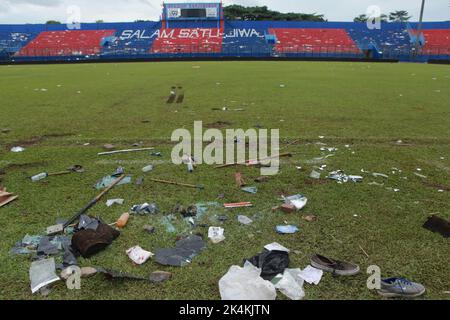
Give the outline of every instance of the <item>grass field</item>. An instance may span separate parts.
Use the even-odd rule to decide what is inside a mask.
[[[318,253],[360,264],[362,272],[354,277],[336,278],[326,273],[318,286],[305,284],[306,299],[380,299],[376,293],[366,288],[368,265],[380,265],[383,277],[403,276],[427,286],[426,299],[450,299],[444,291],[450,290],[449,240],[422,228],[428,214],[438,212],[442,218],[450,219],[450,67],[437,65],[306,62],[178,62],[28,66],[0,66],[0,129],[9,128],[9,132],[0,134],[0,169],[4,170],[0,184],[21,197],[0,210],[0,299],[220,299],[218,282],[231,266],[262,251],[264,245],[276,241],[293,250],[290,267],[306,268],[311,254]],[[135,203],[156,202],[163,211],[157,215],[133,217],[118,239],[104,251],[89,259],[79,259],[80,266],[100,266],[117,269],[144,276],[157,269],[173,272],[173,279],[160,285],[153,285],[140,282],[109,282],[101,274],[82,281],[82,290],[67,290],[63,282],[57,283],[47,298],[31,294],[28,272],[31,260],[26,256],[10,255],[9,250],[26,234],[41,234],[60,217],[70,217],[98,193],[92,186],[97,180],[122,166],[135,178],[142,174],[141,167],[154,163],[156,168],[148,176],[206,185],[206,190],[198,191],[153,183],[147,179],[141,187],[132,184],[116,187],[106,198],[125,198],[125,205],[108,208],[103,200],[88,213],[112,223]],[[187,174],[185,166],[175,166],[170,163],[172,130],[184,127],[192,131],[194,120],[203,120],[205,126],[220,121],[229,123],[228,127],[248,129],[260,125],[267,128],[280,128],[282,149],[296,154],[283,162],[279,174],[260,186],[257,195],[246,194],[237,188],[234,181],[235,168],[217,169],[202,164],[193,174]],[[167,234],[158,221],[178,203],[187,205],[202,201],[253,201],[255,207],[225,212],[229,218],[224,224],[226,240],[218,244],[208,243],[208,247],[187,266],[179,268],[161,266],[151,260],[141,266],[134,266],[125,253],[130,246],[139,245],[152,252],[161,247],[173,247],[177,234]],[[324,155],[317,141],[339,149],[325,161],[326,172],[341,169],[350,174],[363,174],[363,183],[339,184],[333,181],[315,183],[307,178],[314,165],[310,160]],[[163,158],[150,157],[149,152],[98,157],[106,142],[126,148],[139,141],[163,153]],[[310,201],[301,213],[270,212],[280,195],[297,194],[305,194]],[[45,182],[33,183],[27,178],[42,171],[50,172],[63,170],[74,164],[84,165],[86,173],[47,178]],[[166,100],[172,85],[182,85],[186,91],[185,103],[168,105]],[[277,235],[274,226],[286,222],[300,226],[300,231],[293,235]],[[207,227],[188,230],[181,219],[175,222],[181,233],[193,231],[207,235]],[[239,213],[256,218],[251,226],[240,226],[236,218]],[[248,182],[259,175],[259,169],[241,168]],[[362,173],[360,169],[388,174],[387,181]],[[157,232],[150,236],[141,229],[144,224],[156,225]],[[27,147],[23,153],[9,153],[10,147],[17,145]],[[301,215],[316,214],[318,221],[305,222]],[[245,109],[240,111],[211,111],[211,108]],[[426,179],[414,175],[418,167]],[[383,182],[384,186],[368,185],[372,181]],[[403,171],[393,175],[393,166]],[[226,198],[217,200],[217,195],[224,193]],[[297,171],[296,166],[303,166],[305,171]]]

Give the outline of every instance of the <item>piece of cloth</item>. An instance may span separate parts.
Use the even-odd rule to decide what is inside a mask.
[[[288,252],[283,251],[272,251],[264,250],[263,252],[247,260],[255,266],[261,269],[261,277],[266,280],[272,280],[275,276],[279,274],[283,274],[284,270],[289,266],[290,261]]]

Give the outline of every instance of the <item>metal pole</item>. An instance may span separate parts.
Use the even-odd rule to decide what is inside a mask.
[[[422,32],[423,19],[425,3],[425,0],[422,0],[419,23],[417,29],[416,39],[415,48],[415,55],[417,55],[419,50],[420,44],[420,36]]]

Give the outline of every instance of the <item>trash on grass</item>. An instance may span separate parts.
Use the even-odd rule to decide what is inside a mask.
[[[60,280],[56,273],[55,261],[53,257],[49,259],[45,259],[32,262],[30,268],[29,273],[31,284],[31,290],[33,294],[42,288],[56,281]]]
[[[266,280],[271,280],[278,274],[283,273],[285,269],[289,266],[290,259],[289,258],[289,253],[285,251],[269,251],[265,249],[262,253],[258,254],[251,258],[246,260],[255,266],[261,269],[261,277]]]
[[[117,228],[124,228],[126,226],[129,219],[130,215],[127,211],[126,213],[123,213],[116,222],[115,224]]]
[[[18,198],[18,196],[13,194],[9,192],[7,192],[6,188],[0,186],[0,207],[2,207]]]
[[[330,173],[328,177],[330,179],[338,181],[340,183],[345,183],[349,181],[354,182],[360,182],[364,179],[363,178],[362,176],[354,175],[348,175],[344,174],[342,170],[339,170],[331,172]]]
[[[147,166],[146,166],[142,168],[142,172],[146,173],[152,171],[154,167],[152,166],[154,165],[149,165]]]
[[[312,172],[311,172],[309,177],[313,179],[320,179],[321,177],[321,173],[316,171],[317,170],[312,170]]]
[[[276,276],[272,281],[277,289],[286,296],[292,300],[300,300],[304,298],[305,294],[303,287],[304,281],[299,275],[301,269],[285,269],[284,273]]]
[[[231,266],[227,273],[219,280],[219,289],[222,300],[276,300],[276,290],[273,284],[269,281],[267,281],[260,277],[261,273],[261,269],[259,269],[247,261],[243,267],[235,266]]]
[[[140,265],[146,262],[150,257],[154,256],[154,254],[141,248],[140,246],[135,246],[125,251],[127,252],[126,253],[131,260],[135,263],[139,265]]]
[[[239,215],[238,218],[238,222],[244,225],[249,225],[253,223],[253,220],[252,220],[246,216],[244,215]]]
[[[207,246],[200,236],[195,235],[191,235],[186,238],[177,241],[174,248],[157,249],[155,255],[155,261],[163,265],[177,266],[181,267],[191,262],[193,258],[197,255]]]
[[[224,231],[224,229],[220,227],[210,227],[208,231],[208,238],[215,244],[216,244],[225,240]]]
[[[24,148],[20,146],[15,146],[17,147],[13,147],[9,150],[12,152],[17,153],[25,151],[25,148]]]
[[[241,189],[243,191],[248,193],[255,194],[257,193],[257,188],[255,187],[245,187]]]
[[[106,206],[109,207],[110,207],[115,204],[122,205],[124,203],[124,199],[109,199],[108,201],[107,199]]]
[[[99,222],[96,230],[88,229],[84,229],[77,232],[72,236],[72,247],[80,253],[84,258],[88,258],[95,254],[104,249],[114,241],[120,234],[120,232],[111,227],[106,224]]]
[[[159,210],[156,204],[154,203],[148,204],[150,203],[145,203],[141,204],[135,205],[131,208],[131,212],[133,213],[142,215],[147,214],[155,214],[159,212]]]
[[[293,225],[278,225],[280,226],[276,226],[276,229],[277,233],[284,234],[291,234],[295,233],[299,231],[298,227]]]
[[[290,251],[290,250],[280,244],[276,242],[269,244],[264,247],[266,250],[271,251],[283,251],[289,253]]]
[[[307,283],[312,284],[318,285],[322,277],[323,273],[323,271],[319,269],[317,269],[309,265],[299,273],[299,276],[307,282]]]
[[[299,194],[291,196],[285,198],[284,195],[282,200],[286,203],[284,204],[289,204],[295,206],[295,207],[297,211],[302,209],[305,205],[306,206],[308,199],[304,196],[300,194]]]
[[[226,208],[238,208],[247,207],[251,207],[254,205],[250,202],[241,202],[239,203],[225,203],[224,206]]]
[[[443,219],[435,215],[430,216],[422,227],[430,231],[439,233],[440,234],[444,237],[446,238],[450,237],[450,222]]]

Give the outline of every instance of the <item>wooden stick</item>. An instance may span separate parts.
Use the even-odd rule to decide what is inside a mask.
[[[165,180],[152,178],[150,180],[152,181],[161,183],[174,185],[188,187],[193,188],[204,189],[204,187],[202,186],[189,184],[176,182],[172,181]]]
[[[218,169],[216,168],[223,168],[238,165],[254,165],[253,163],[257,164],[258,163],[261,161],[270,159],[278,157],[291,157],[292,155],[292,153],[284,153],[276,155],[268,157],[267,157],[257,160],[249,160],[243,163],[235,163],[219,165],[214,168]]]
[[[64,224],[64,228],[66,228],[76,220],[83,214],[86,212],[93,206],[107,193],[116,185],[125,178],[125,175],[123,175],[118,178],[109,186],[98,195],[92,200],[82,209],[73,216]]]
[[[152,147],[148,148],[145,148],[133,149],[119,150],[106,152],[98,153],[99,156],[104,155],[108,155],[122,153],[136,152],[143,151],[154,150],[154,148]]]
[[[362,251],[367,257],[368,258],[370,258],[366,251],[363,249],[361,245],[359,245],[359,247]]]

